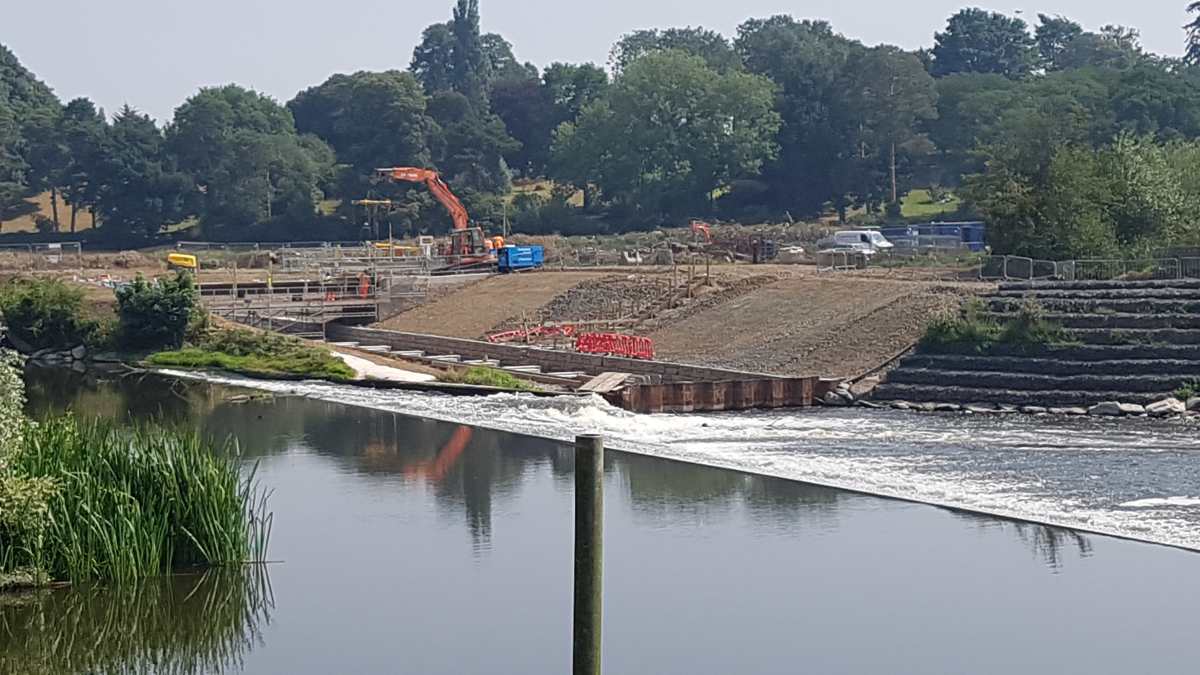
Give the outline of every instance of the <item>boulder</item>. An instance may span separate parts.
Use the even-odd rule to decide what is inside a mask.
[[[827,392],[821,400],[824,405],[836,407],[841,407],[847,405],[845,400],[835,392]]]
[[[1094,416],[1104,416],[1115,417],[1124,414],[1120,403],[1116,402],[1105,402],[1093,406],[1087,410],[1087,414]]]
[[[1034,415],[1043,414],[1050,412],[1047,408],[1039,406],[1025,406],[1020,409],[1021,413]]]
[[[929,402],[925,402],[917,405],[915,408],[923,412],[933,412],[937,410],[938,404],[933,403]]]
[[[1153,417],[1163,417],[1179,415],[1187,411],[1186,404],[1178,399],[1170,398],[1146,406],[1145,412]]]
[[[849,404],[853,404],[856,400],[855,396],[847,389],[839,389],[836,393],[845,403]]]
[[[974,414],[991,414],[999,412],[996,408],[987,405],[979,404],[972,404],[963,407],[964,411]]]
[[[902,410],[911,410],[915,407],[910,402],[904,401],[894,401],[889,404],[893,409]]]
[[[1049,408],[1048,413],[1055,415],[1078,416],[1088,415],[1090,410],[1080,407],[1058,407],[1056,408]]]
[[[872,409],[881,409],[886,407],[885,405],[866,400],[861,399],[857,401],[857,406]]]
[[[71,356],[76,360],[82,360],[86,357],[87,353],[87,348],[83,345],[79,345],[70,350]]]
[[[937,412],[958,412],[962,410],[962,406],[956,404],[944,403],[936,404],[934,410]]]
[[[1187,411],[1200,411],[1200,397],[1193,397],[1187,401],[1186,405]]]
[[[1133,416],[1145,415],[1147,413],[1145,406],[1136,404],[1120,403],[1119,407],[1122,415]]]

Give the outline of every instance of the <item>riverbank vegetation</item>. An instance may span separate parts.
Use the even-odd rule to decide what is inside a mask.
[[[83,289],[56,279],[13,279],[0,286],[0,315],[11,336],[32,350],[51,349],[69,349],[78,345],[95,343],[101,334],[100,322],[85,317]]]
[[[23,417],[24,392],[15,357],[6,351],[0,363],[0,587],[97,580],[125,584],[141,578],[199,566],[238,565],[263,558],[272,520],[266,509],[265,495],[257,490],[252,472],[242,475],[235,461],[235,448],[214,448],[195,433],[151,424],[128,428],[66,416],[36,423]]]
[[[212,328],[203,332],[181,349],[154,353],[147,358],[148,363],[156,366],[201,369],[218,369],[254,377],[320,379],[343,381],[354,379],[355,371],[327,349],[279,334],[254,331],[248,329]]]
[[[464,370],[450,371],[439,376],[439,381],[450,383],[492,387],[517,391],[538,391],[539,387],[529,381],[523,380],[505,371],[493,368],[477,366]]]
[[[1109,25],[1093,31],[1066,17],[1038,14],[1036,22],[983,9],[965,8],[930,30],[931,48],[910,51],[886,44],[872,46],[837,32],[830,23],[782,15],[747,19],[732,36],[699,27],[637,30],[618,39],[606,67],[556,62],[542,69],[518,59],[513,44],[483,28],[480,0],[458,0],[447,20],[426,27],[410,61],[379,72],[339,73],[282,103],[236,84],[204,88],[181,103],[164,127],[128,105],[110,116],[86,98],[62,102],[6,49],[0,50],[0,220],[30,214],[47,194],[50,210],[33,217],[46,239],[75,229],[79,212],[95,215],[90,238],[129,244],[183,231],[214,240],[345,239],[363,234],[353,201],[370,194],[396,203],[371,233],[436,234],[450,227],[446,213],[419,185],[371,183],[375,167],[399,165],[435,167],[465,202],[474,220],[494,231],[504,222],[523,234],[594,234],[684,225],[692,217],[751,223],[828,219],[887,220],[982,217],[990,221],[995,252],[1039,257],[1144,256],[1159,248],[1200,245],[1198,189],[1188,169],[1200,151],[1200,19],[1190,28],[1188,56],[1175,59],[1145,51],[1136,28]],[[549,188],[512,199],[514,179]]]
[[[987,312],[984,303],[980,300],[973,298],[965,303],[961,311],[945,313],[931,321],[921,341],[922,348],[931,352],[985,352],[994,345],[1009,345],[1033,349],[1049,345],[1068,344],[1070,339],[1068,334],[1060,325],[1046,319],[1044,309],[1034,301],[1024,302],[1012,317],[998,317]]]

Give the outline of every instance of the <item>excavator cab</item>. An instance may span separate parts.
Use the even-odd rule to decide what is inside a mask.
[[[490,240],[485,237],[481,228],[473,227],[461,230],[455,230],[450,232],[451,255],[460,256],[479,256],[491,254]]]

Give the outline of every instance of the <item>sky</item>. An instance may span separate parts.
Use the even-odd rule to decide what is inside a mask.
[[[87,95],[112,114],[125,103],[168,122],[177,106],[203,86],[235,83],[261,91],[283,102],[334,73],[407,67],[424,26],[449,19],[454,0],[322,0],[216,0],[164,2],[160,0],[59,0],[55,2],[0,0],[0,40],[64,100]],[[1066,15],[1093,30],[1110,23],[1140,28],[1146,49],[1175,57],[1182,54],[1187,0],[1038,0],[977,1],[963,0],[592,0],[480,0],[483,31],[500,33],[512,43],[518,59],[542,66],[555,61],[605,63],[610,46],[624,33],[641,28],[699,25],[733,36],[737,25],[748,18],[783,14],[830,21],[838,32],[869,44],[888,43],[911,49],[932,45],[934,32],[943,28],[948,17],[967,4],[1021,16],[1033,24],[1038,13]]]

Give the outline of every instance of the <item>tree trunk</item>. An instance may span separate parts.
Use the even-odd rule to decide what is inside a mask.
[[[70,231],[72,234],[76,233],[77,216],[78,208],[76,204],[71,204]]]
[[[894,141],[891,145],[890,168],[892,204],[898,203],[898,191],[897,168],[897,149]]]
[[[51,200],[52,216],[55,226],[55,231],[57,232],[61,230],[61,226],[58,205],[58,193],[57,188],[52,186],[51,189]]]

